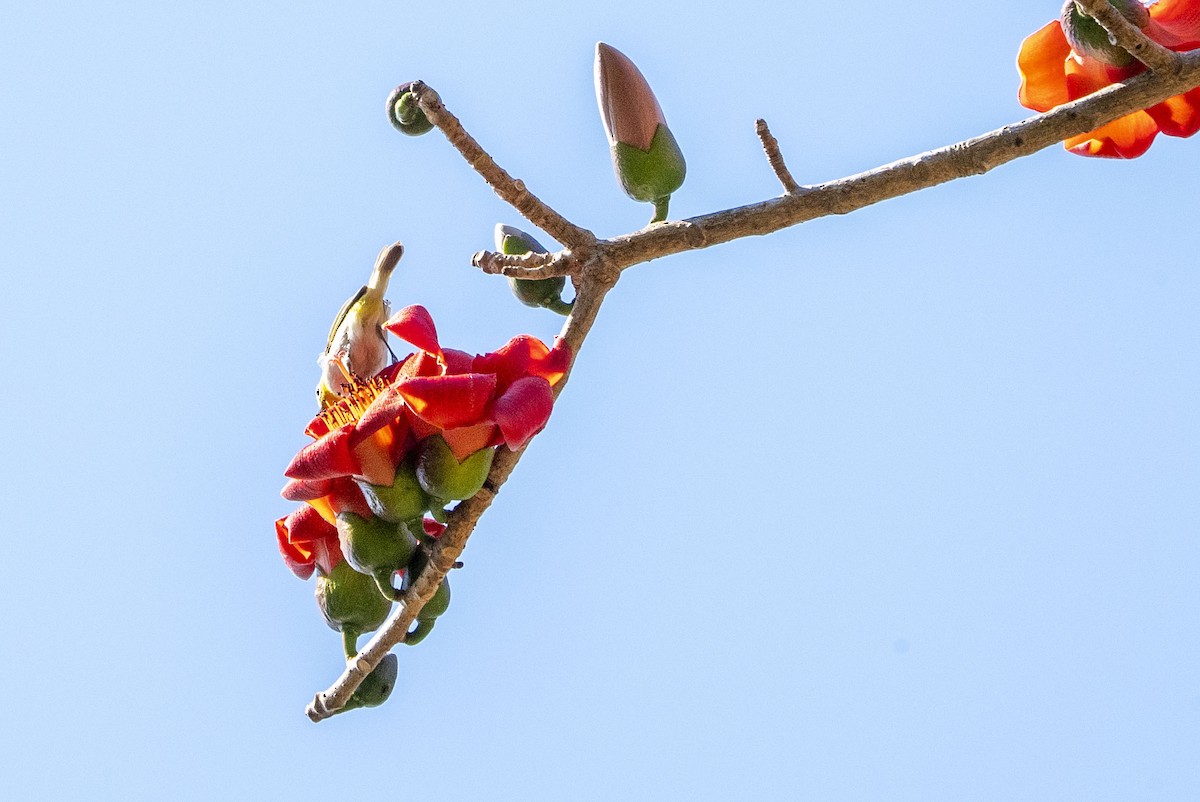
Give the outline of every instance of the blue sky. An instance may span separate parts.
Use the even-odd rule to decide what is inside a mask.
[[[1021,39],[1057,14],[1054,2],[795,5],[613,2],[594,7],[534,2],[495,4],[29,4],[6,11],[0,30],[0,259],[8,285],[0,300],[10,383],[2,493],[9,512],[4,650],[6,786],[16,798],[319,798],[366,789],[413,798],[1187,799],[1200,789],[1200,548],[1199,297],[1194,216],[1200,141],[1161,139],[1136,162],[1087,161],[1052,148],[992,173],[778,233],[632,268],[610,297],[553,417],[479,526],[454,577],[454,602],[428,641],[400,653],[400,682],[387,705],[312,725],[303,705],[339,673],[339,642],[276,552],[271,522],[292,508],[277,493],[313,408],[316,358],[339,304],[363,282],[381,245],[402,239],[408,250],[388,293],[394,305],[425,304],[446,345],[483,353],[522,331],[552,339],[560,319],[512,301],[504,284],[469,267],[498,222],[526,227],[436,134],[409,140],[386,125],[383,100],[398,82],[426,79],[500,163],[567,216],[607,237],[642,227],[650,211],[624,197],[613,178],[591,88],[593,43],[604,39],[634,58],[655,88],[690,167],[670,212],[680,218],[770,197],[779,191],[753,136],[754,118],[766,117],[801,183],[833,179],[1021,120],[1014,60]]]

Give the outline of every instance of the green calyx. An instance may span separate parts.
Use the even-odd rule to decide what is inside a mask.
[[[508,284],[513,295],[524,305],[537,308],[545,308],[562,315],[570,314],[572,304],[562,299],[562,293],[565,287],[565,277],[554,277],[546,279],[524,279],[508,277]],[[504,230],[513,232],[500,235],[499,249],[501,253],[509,255],[522,255],[530,253],[547,253],[546,249],[530,236],[511,227],[503,227]]]
[[[416,462],[416,475],[422,489],[436,500],[444,502],[469,498],[478,493],[486,480],[494,455],[494,448],[485,448],[472,454],[461,462],[457,460],[445,440],[439,435],[432,435],[422,441]]]
[[[442,581],[434,595],[422,608],[416,618],[416,627],[407,634],[404,642],[408,645],[415,645],[424,639],[433,628],[437,618],[446,612],[450,603],[451,593],[448,578]],[[420,576],[428,563],[428,554],[421,548],[414,555],[406,571],[402,588],[407,591]]]
[[[398,660],[395,654],[387,654],[370,674],[366,676],[347,702],[337,713],[341,713],[364,707],[376,707],[382,704],[389,698],[392,691],[395,686],[398,673]]]
[[[631,145],[618,141],[612,147],[612,156],[615,170],[625,192],[636,201],[655,203],[656,213],[652,222],[664,220],[666,216],[666,204],[671,194],[681,186],[686,174],[686,162],[674,137],[667,125],[659,123],[648,150],[644,151]]]
[[[398,598],[399,594],[391,584],[392,575],[403,568],[408,563],[417,547],[417,540],[406,525],[386,521],[378,517],[368,519],[351,512],[343,512],[336,517],[340,545],[347,562],[357,571],[373,577],[380,592],[388,599]]]
[[[412,89],[416,82],[408,82],[397,87],[390,94],[387,100],[387,113],[389,121],[398,130],[410,136],[418,136],[427,132],[434,127],[420,108]]]
[[[431,504],[431,499],[422,489],[416,477],[415,466],[411,460],[407,460],[398,467],[392,485],[374,485],[362,480],[356,480],[370,508],[375,515],[387,521],[395,523],[411,521],[422,517]]]
[[[315,596],[323,616],[330,627],[343,633],[347,641],[347,654],[352,656],[351,643],[361,633],[375,630],[383,623],[391,609],[391,600],[384,598],[380,593],[373,578],[357,571],[344,559],[336,565],[329,574],[319,576],[316,583]]]
[[[1112,41],[1109,34],[1097,20],[1089,15],[1073,0],[1067,0],[1059,17],[1064,35],[1076,53],[1113,67],[1124,68],[1135,62],[1133,56]],[[1145,27],[1150,21],[1149,11],[1137,0],[1108,0],[1127,21],[1140,29]]]

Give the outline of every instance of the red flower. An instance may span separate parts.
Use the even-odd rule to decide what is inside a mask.
[[[1122,50],[1107,43],[1106,36],[1089,17],[1082,17],[1072,1],[1064,8],[1064,18],[1076,22],[1066,34],[1060,20],[1053,21],[1023,41],[1017,63],[1022,81],[1018,99],[1025,107],[1041,112],[1080,98],[1144,71],[1144,67]],[[1146,152],[1159,132],[1172,136],[1188,137],[1200,130],[1200,87],[1144,110],[1134,112],[1094,130],[1066,140],[1063,146],[1080,155],[1132,159]],[[1200,46],[1200,0],[1161,0],[1145,9],[1135,0],[1122,0],[1113,4],[1134,20],[1151,39],[1175,51],[1185,51]]]
[[[546,425],[553,403],[552,386],[563,379],[572,357],[565,342],[550,348],[534,337],[518,335],[495,352],[477,356],[441,347],[432,319],[422,306],[410,306],[389,319],[386,328],[419,350],[367,380],[346,388],[342,398],[324,409],[305,431],[316,440],[300,450],[284,472],[290,479],[282,491],[284,498],[308,505],[276,523],[280,549],[289,567],[304,579],[318,566],[326,573],[341,559],[335,526],[339,512],[353,512],[364,518],[373,518],[372,506],[364,495],[360,481],[373,486],[392,486],[406,460],[428,436],[440,435],[460,463],[480,450],[503,444],[517,450]],[[431,521],[425,521],[426,533],[435,537],[441,530],[430,531]]]
[[[304,506],[287,516],[276,521],[276,527],[278,546],[287,566],[301,579],[308,579],[317,567],[325,575],[329,574],[337,564],[343,560],[336,527],[325,521],[314,507]]]
[[[401,404],[410,412],[412,428],[421,437],[440,432],[459,461],[485,447],[503,443],[515,451],[546,425],[553,405],[552,386],[562,379],[571,361],[570,349],[560,341],[551,349],[537,339],[523,334],[512,339],[496,352],[472,357],[463,352],[441,348],[432,320],[424,308],[412,305],[395,314],[384,327],[421,350],[407,359],[415,363],[412,371],[401,370],[393,386],[394,398],[376,400],[380,408],[394,409]],[[363,418],[377,410],[368,409]]]

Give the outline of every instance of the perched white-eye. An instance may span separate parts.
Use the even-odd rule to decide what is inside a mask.
[[[324,409],[341,399],[343,386],[352,385],[356,379],[368,379],[388,365],[390,354],[383,325],[390,313],[390,307],[384,296],[391,275],[403,255],[403,246],[399,241],[382,249],[373,268],[369,282],[343,305],[332,325],[325,350],[318,358],[321,375],[316,391],[320,408]]]

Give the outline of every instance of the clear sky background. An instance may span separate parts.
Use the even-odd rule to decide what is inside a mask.
[[[526,227],[436,134],[410,140],[386,124],[383,99],[398,82],[423,78],[506,168],[570,218],[606,237],[640,228],[650,215],[615,184],[592,90],[593,44],[603,39],[632,56],[655,87],[690,168],[670,212],[684,218],[777,195],[752,127],[765,116],[801,183],[833,179],[1022,120],[1014,61],[1020,41],[1058,13],[1054,0],[995,3],[611,3],[18,3],[0,21],[0,316],[8,379],[1,489],[6,515],[0,740],[10,798],[334,798],[335,794],[414,799],[1194,799],[1200,792],[1200,381],[1196,207],[1200,141],[1162,138],[1136,162],[1089,161],[1053,148],[993,171],[851,214],[632,268],[612,293],[559,406],[469,543],[450,609],[424,644],[400,651],[400,682],[387,705],[313,725],[302,709],[340,673],[340,642],[277,553],[271,522],[293,508],[277,494],[314,406],[315,362],[336,309],[365,280],[379,247],[401,238],[408,250],[388,294],[396,307],[424,303],[447,345],[483,353],[522,331],[552,339],[561,319],[515,303],[503,282],[470,268],[498,221]]]

